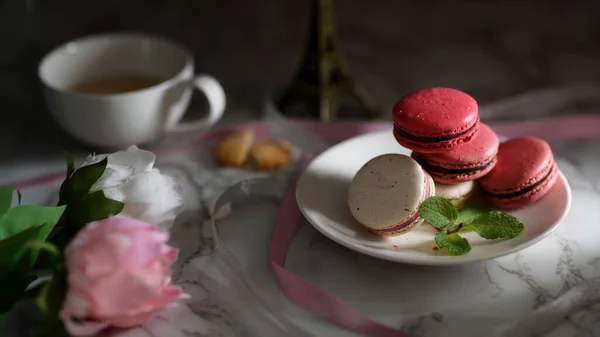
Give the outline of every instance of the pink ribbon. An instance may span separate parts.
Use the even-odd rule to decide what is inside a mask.
[[[300,174],[289,183],[276,218],[270,240],[269,254],[271,263],[278,281],[286,296],[301,306],[346,329],[370,337],[415,337],[415,336],[379,323],[316,285],[284,268],[287,254],[296,233],[300,226],[301,213],[296,203],[296,185]],[[509,138],[527,135],[550,139],[575,139],[596,138],[600,136],[600,116],[574,116],[572,117],[559,117],[533,121],[495,123],[490,125],[499,135]],[[335,138],[339,141],[362,133],[392,128],[390,123],[364,123],[340,122],[331,124],[316,124],[309,127],[314,132],[321,136],[326,136],[329,141]],[[308,156],[302,166],[302,171],[313,157]]]
[[[414,337],[414,336],[379,323],[316,285],[285,269],[285,262],[289,248],[300,225],[301,214],[295,199],[295,188],[299,177],[295,177],[289,184],[277,215],[270,239],[269,257],[277,279],[284,293],[299,305],[346,329],[370,337]],[[585,139],[598,138],[600,134],[600,115],[583,115],[579,116],[556,117],[527,121],[490,123],[489,125],[500,135],[509,138],[527,135],[548,139]],[[368,122],[360,121],[343,121],[327,124],[309,120],[290,120],[294,125],[312,132],[328,142],[335,142],[369,132],[391,129],[391,123],[383,121]],[[263,122],[257,121],[212,130],[190,141],[178,148],[162,149],[155,151],[160,156],[184,155],[211,140],[217,139],[229,133],[248,129],[258,135],[269,136],[269,127]],[[64,178],[64,174],[56,174],[11,185],[17,188],[30,188],[60,181]],[[313,156],[307,156],[303,165],[303,169]]]
[[[368,337],[413,337],[413,336],[379,323],[375,321],[318,286],[289,271],[284,267],[287,253],[295,235],[300,226],[301,214],[296,202],[296,185],[300,175],[297,175],[289,184],[284,195],[281,206],[277,215],[270,239],[269,256],[276,276],[286,296],[307,309],[318,314],[324,318],[348,330],[356,332]],[[307,156],[302,166],[303,171],[312,156]]]

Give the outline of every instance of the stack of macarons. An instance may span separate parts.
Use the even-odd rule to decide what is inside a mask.
[[[550,147],[544,140],[532,137],[519,138],[500,144],[498,137],[492,129],[480,122],[477,102],[469,95],[459,90],[448,88],[427,88],[409,94],[398,101],[393,108],[394,136],[398,143],[407,148],[413,150],[412,158],[428,172],[436,183],[436,194],[453,202],[457,208],[464,206],[476,185],[474,181],[478,181],[484,199],[490,206],[505,209],[512,209],[522,207],[541,198],[550,188],[556,180],[558,173]]]
[[[355,175],[349,187],[348,205],[354,218],[375,234],[386,236],[401,234],[415,228],[423,222],[419,214],[419,208],[422,202],[430,196],[437,195],[449,200],[458,208],[465,206],[478,185],[484,201],[498,209],[513,209],[525,206],[538,200],[551,189],[558,177],[558,169],[549,146],[544,140],[533,137],[516,138],[500,144],[498,137],[491,128],[480,122],[477,102],[469,95],[456,89],[444,88],[428,88],[411,93],[398,101],[393,109],[394,128],[393,133],[398,143],[414,152],[409,156],[398,154],[384,154],[369,160]]]

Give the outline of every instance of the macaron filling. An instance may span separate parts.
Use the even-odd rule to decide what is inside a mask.
[[[385,233],[394,232],[402,229],[412,224],[419,218],[420,214],[418,211],[419,204],[417,211],[406,220],[401,223],[389,228],[373,230],[379,232]],[[425,191],[424,196],[421,202],[425,200],[431,196],[432,182],[428,174],[424,170],[425,178]]]
[[[513,192],[507,193],[498,194],[483,190],[481,191],[485,194],[497,198],[512,198],[520,196],[528,193],[544,183],[548,179],[552,177],[556,172],[556,165],[552,164],[548,172],[544,175],[536,182],[519,190]]]
[[[443,174],[464,174],[481,171],[485,169],[494,163],[496,157],[493,157],[487,161],[481,164],[474,166],[464,168],[456,169],[451,169],[433,165],[425,161],[419,156],[414,152],[413,152],[411,156],[414,159],[425,169],[430,172],[433,172]]]
[[[417,136],[410,133],[404,130],[397,126],[394,126],[394,131],[400,136],[405,139],[421,143],[434,143],[446,141],[459,137],[468,133],[478,124],[478,119],[475,123],[468,128],[455,134],[432,137],[422,136]]]

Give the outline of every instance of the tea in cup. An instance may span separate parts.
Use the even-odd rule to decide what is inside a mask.
[[[63,129],[73,137],[87,144],[106,149],[119,149],[134,145],[143,145],[154,141],[166,132],[201,131],[211,127],[222,117],[225,107],[225,93],[219,82],[209,75],[194,75],[194,60],[190,51],[172,41],[151,35],[122,33],[86,37],[69,42],[53,50],[41,61],[38,72],[44,87],[44,94],[49,110]],[[180,122],[189,105],[193,91],[194,87],[206,96],[209,107],[207,115],[204,119],[188,122]]]

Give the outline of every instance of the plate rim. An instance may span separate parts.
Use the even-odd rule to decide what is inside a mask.
[[[561,225],[571,209],[572,199],[572,193],[570,185],[559,166],[559,176],[563,183],[566,194],[566,205],[559,218],[553,225],[537,236],[520,244],[493,254],[489,254],[484,256],[479,255],[469,258],[467,254],[457,259],[417,259],[404,257],[400,254],[397,258],[392,258],[388,256],[376,254],[372,254],[362,249],[363,244],[349,240],[344,240],[342,236],[336,236],[332,234],[320,225],[315,223],[308,215],[299,195],[301,190],[302,182],[305,178],[306,174],[318,159],[326,156],[329,152],[350,142],[356,141],[361,138],[373,137],[377,134],[389,133],[389,130],[382,130],[367,133],[347,139],[330,147],[315,157],[301,174],[295,189],[295,196],[297,205],[302,215],[313,228],[331,240],[347,248],[359,253],[379,259],[397,263],[426,266],[451,266],[491,260],[513,254],[532,246],[546,238],[556,230]],[[380,249],[382,248],[372,247],[374,249]],[[500,139],[508,139],[504,137]]]

